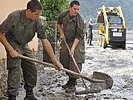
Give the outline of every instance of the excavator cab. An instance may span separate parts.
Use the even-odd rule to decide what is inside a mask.
[[[107,7],[106,9],[104,5],[103,5],[100,10],[98,14],[97,20],[98,26],[99,37],[98,41],[98,45],[104,48],[105,48],[110,45],[111,46],[119,47],[123,49],[127,48],[126,47],[126,27],[124,18],[121,7],[120,6],[116,7]],[[100,28],[101,27],[103,28]]]

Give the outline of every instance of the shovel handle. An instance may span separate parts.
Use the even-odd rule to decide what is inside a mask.
[[[105,83],[105,80],[93,79],[89,78],[78,73],[64,68],[61,68],[61,70],[62,70],[69,73],[80,77],[85,79],[86,80],[90,81],[92,83]]]
[[[92,79],[82,75],[76,72],[66,69],[62,67],[60,69],[71,74],[78,76],[87,80],[93,83],[104,83],[106,81],[102,80]],[[50,66],[50,67],[54,68],[56,67],[52,64],[42,61],[35,59],[25,56],[21,55],[18,55],[19,58],[26,59],[27,60],[36,62],[41,64]]]
[[[73,55],[70,55],[75,65],[76,69],[77,69],[79,74],[80,74],[80,70],[76,61]],[[82,77],[81,79],[84,85],[86,90],[90,90],[89,89],[85,83],[85,82]],[[69,52],[71,51],[65,39],[64,41],[66,46]]]

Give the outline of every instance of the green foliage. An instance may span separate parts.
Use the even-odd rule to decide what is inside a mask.
[[[44,24],[44,28],[46,33],[47,38],[52,36],[52,34],[54,31],[54,30],[50,24],[46,24],[45,26]]]
[[[61,11],[62,12],[64,9],[65,11],[68,7],[68,0],[40,0],[41,4],[42,2],[43,9],[42,16],[47,17],[45,18],[49,21],[53,21],[57,20],[58,17]]]

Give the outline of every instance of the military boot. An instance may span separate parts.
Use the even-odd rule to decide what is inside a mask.
[[[71,93],[76,91],[76,87],[75,87],[77,84],[76,79],[73,78],[70,82],[70,85],[66,88],[65,92],[67,93]]]
[[[38,99],[34,96],[33,91],[34,90],[26,90],[26,95],[24,99],[25,100],[36,100]]]
[[[8,100],[16,100],[16,96],[14,95],[9,95],[9,96]]]
[[[63,90],[64,89],[68,88],[71,84],[71,79],[69,79],[66,84],[62,85]]]

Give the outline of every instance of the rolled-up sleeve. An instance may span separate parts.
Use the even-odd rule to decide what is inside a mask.
[[[59,25],[63,24],[63,16],[68,12],[62,12],[59,16],[57,20],[57,24],[59,24]]]
[[[38,20],[36,24],[36,27],[37,37],[41,39],[46,39],[45,27],[43,25],[41,21],[42,20]]]
[[[12,29],[14,26],[14,19],[15,19],[13,15],[11,14],[7,17],[8,18],[4,20],[0,26],[0,32],[5,33]]]

